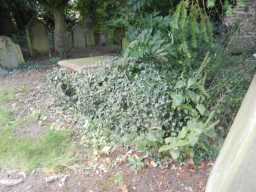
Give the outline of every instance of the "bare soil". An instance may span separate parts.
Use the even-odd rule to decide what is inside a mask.
[[[23,181],[13,186],[8,186],[0,183],[0,192],[120,192],[204,192],[207,179],[212,166],[212,162],[204,162],[197,168],[191,165],[178,165],[172,162],[166,163],[166,166],[156,166],[153,160],[149,159],[145,159],[145,167],[137,172],[130,167],[127,161],[127,155],[132,152],[121,149],[111,154],[99,157],[93,161],[82,159],[73,166],[59,173],[53,172],[46,172],[38,169],[30,173],[21,174],[22,170],[17,171],[0,169],[0,181],[4,179],[14,179],[23,175]],[[18,71],[3,77],[0,76],[0,89],[12,88],[16,90],[16,99],[8,104],[17,117],[25,116],[36,111],[40,111],[41,116],[34,120],[25,127],[20,127],[16,134],[21,137],[31,137],[36,138],[42,134],[49,125],[54,124],[68,128],[74,125],[75,121],[62,113],[68,114],[68,111],[62,111],[54,106],[54,99],[49,93],[46,80],[46,75],[53,69],[49,68],[38,70]]]

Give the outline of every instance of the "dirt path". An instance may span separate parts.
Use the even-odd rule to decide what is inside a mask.
[[[161,167],[157,166],[153,160],[149,159],[145,159],[145,167],[137,172],[128,165],[127,156],[137,155],[132,151],[127,151],[120,149],[111,154],[99,157],[93,161],[83,159],[59,173],[48,170],[48,171],[37,169],[29,173],[23,173],[22,170],[17,171],[0,169],[0,192],[95,192],[152,192],[204,192],[205,185],[211,167],[211,163],[205,162],[197,169],[191,166],[179,166],[170,162]],[[63,127],[69,128],[76,122],[72,119],[67,117],[68,111],[66,111],[64,116],[62,110],[54,106],[54,100],[48,91],[46,79],[46,75],[52,69],[46,69],[42,70],[34,70],[19,72],[3,77],[0,76],[0,91],[6,89],[11,89],[15,90],[15,99],[8,103],[9,108],[14,112],[16,117],[24,117],[35,112],[40,112],[40,117],[32,121],[23,128],[16,127],[18,137],[37,137],[44,134],[46,128],[53,124],[58,125],[60,129]]]

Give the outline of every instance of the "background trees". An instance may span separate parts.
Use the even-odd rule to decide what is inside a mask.
[[[90,38],[94,39],[95,34],[103,30],[118,30],[117,35],[126,36],[129,30],[129,26],[136,26],[135,23],[142,23],[147,15],[154,14],[164,16],[171,14],[173,14],[181,0],[160,0],[162,1],[154,0],[72,0],[74,1],[66,0],[11,0],[13,1],[0,0],[0,23],[1,25],[0,34],[7,34],[24,29],[29,20],[34,16],[39,16],[45,19],[46,21],[54,26],[55,46],[56,53],[61,57],[65,56],[65,35],[67,18],[73,17],[77,18],[86,24]],[[195,5],[199,6],[201,10],[208,14],[212,21],[219,23],[222,21],[225,12],[238,2],[235,0],[187,0],[188,4],[192,7]]]
[[[14,0],[12,1],[0,0],[0,22],[1,26],[0,30],[0,34],[4,34],[6,35],[19,30],[23,30],[28,21],[30,20],[33,15],[37,14],[37,8],[36,10],[37,4],[37,2],[32,0],[27,1],[25,0]]]
[[[60,57],[65,57],[66,51],[65,47],[66,23],[68,18],[74,17],[85,23],[91,34],[92,40],[97,32],[107,31],[115,29],[119,30],[114,38],[119,34],[127,41],[120,60],[114,65],[102,73],[98,73],[92,78],[84,75],[72,77],[72,74],[53,74],[52,83],[56,86],[53,91],[62,91],[60,101],[64,101],[75,108],[82,115],[90,121],[90,126],[84,128],[84,132],[95,142],[100,141],[97,137],[106,137],[105,145],[110,140],[114,142],[116,136],[120,138],[130,137],[135,138],[140,142],[145,141],[142,145],[146,151],[158,152],[162,155],[168,154],[177,159],[195,158],[199,159],[212,156],[210,148],[214,145],[215,130],[215,121],[222,118],[213,115],[215,110],[211,107],[219,102],[219,95],[223,95],[220,86],[214,79],[220,82],[216,74],[220,74],[227,65],[223,66],[224,56],[219,53],[225,51],[216,37],[216,30],[213,21],[219,25],[228,6],[237,3],[221,0],[117,0],[32,0],[28,1],[16,0],[9,4],[2,0],[1,13],[6,16],[5,22],[14,24],[17,29],[21,29],[33,15],[54,22],[55,49]],[[210,97],[211,89],[216,92],[217,96]],[[21,10],[25,10],[26,16],[21,18],[23,14]],[[219,113],[224,115],[224,110],[220,108]],[[222,85],[226,86],[226,76]],[[214,104],[208,101],[213,100]]]

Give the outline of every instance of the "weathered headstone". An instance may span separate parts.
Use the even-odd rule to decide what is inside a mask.
[[[0,66],[5,68],[12,69],[18,67],[18,65],[23,63],[25,62],[23,56],[22,52],[19,45],[15,44],[9,37],[5,36],[0,36]]]
[[[71,50],[73,47],[73,40],[72,31],[67,31],[66,33],[65,42],[65,46],[67,51]]]
[[[95,36],[95,23],[93,18],[89,16],[90,17],[88,17],[84,20],[83,25],[85,30],[86,46],[87,48],[94,47],[95,47],[96,43]]]
[[[49,53],[49,42],[47,28],[43,22],[35,18],[33,18],[29,23],[26,28],[27,35],[27,39],[30,51],[31,56],[36,55],[34,54],[45,55]]]
[[[92,30],[86,30],[86,37],[85,35],[86,41],[86,47],[91,48],[91,47],[95,47],[96,41],[95,43],[94,31]]]
[[[86,44],[85,31],[83,26],[79,24],[76,24],[73,28],[73,47],[76,48],[85,48],[86,46]]]
[[[99,34],[99,40],[98,44],[101,46],[106,46],[107,44],[107,39],[106,34],[102,32],[102,33]]]
[[[255,76],[245,97],[228,135],[223,146],[212,171],[207,185],[206,192],[255,192],[256,190],[256,133],[256,76]]]
[[[95,57],[91,57],[75,59],[62,60],[58,62],[58,65],[71,71],[78,72],[78,73],[85,72],[92,72],[98,69],[110,66],[115,58],[114,56],[97,56]]]

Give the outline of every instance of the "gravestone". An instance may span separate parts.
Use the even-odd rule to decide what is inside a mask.
[[[73,47],[76,48],[86,48],[86,41],[85,34],[85,30],[83,26],[79,24],[76,24],[73,28]]]
[[[209,179],[207,185],[206,192],[255,192],[256,190],[256,133],[256,76],[255,76],[244,99],[227,137],[222,148],[212,171]]]
[[[89,17],[86,18],[83,23],[85,31],[86,45],[87,48],[94,47],[95,47],[96,43],[95,36],[95,24],[94,19],[89,16]]]
[[[71,50],[73,47],[73,40],[72,31],[67,31],[66,34],[65,40],[66,38],[65,42],[66,40],[65,45],[67,51]]]
[[[49,53],[49,42],[47,28],[43,22],[35,18],[33,18],[29,23],[26,28],[27,38],[29,48],[31,56],[38,54],[41,55],[45,55]]]
[[[5,36],[0,36],[0,66],[5,68],[12,69],[18,67],[18,65],[23,63],[25,62],[19,45],[15,44],[9,37]]]
[[[99,34],[99,43],[98,41],[99,46],[106,46],[107,44],[107,39],[106,34],[102,32],[102,33]]]
[[[95,41],[94,31],[91,29],[86,29],[86,35],[85,33],[86,43],[86,47],[91,48],[91,47],[95,47],[96,42]]]

